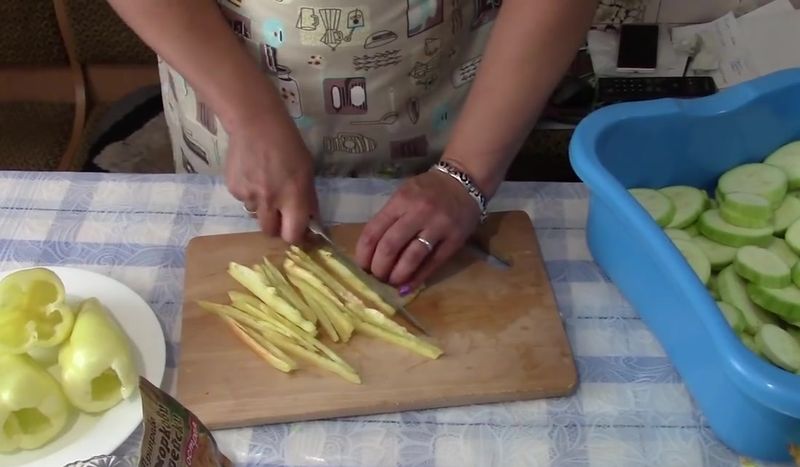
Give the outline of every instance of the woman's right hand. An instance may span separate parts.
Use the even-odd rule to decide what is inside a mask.
[[[262,230],[270,236],[280,236],[283,240],[295,244],[303,239],[310,217],[318,217],[318,204],[314,183],[314,168],[313,159],[298,131],[288,115],[270,115],[233,126],[229,131],[229,141],[226,158],[225,178],[228,189],[235,198],[242,202],[248,211],[255,212]]]
[[[215,111],[229,136],[225,171],[227,187],[234,196],[255,212],[264,231],[272,235],[279,235],[288,241],[299,242],[302,238],[310,216],[317,214],[317,202],[313,181],[314,170],[312,158],[273,84],[242,45],[221,13],[216,1],[177,0],[166,2],[162,0],[108,0],[116,12],[138,35],[191,84],[198,96]]]
[[[302,240],[310,217],[317,214],[317,200],[314,187],[314,172],[312,158],[274,85],[239,41],[214,0],[177,0],[166,2],[162,0],[108,0],[118,15],[151,47],[190,83],[199,97],[214,110],[229,136],[225,173],[228,190],[251,211],[255,211],[263,231],[292,243]]]

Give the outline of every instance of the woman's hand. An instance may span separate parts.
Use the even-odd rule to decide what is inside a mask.
[[[191,84],[196,94],[215,111],[229,136],[225,170],[226,183],[229,191],[251,211],[255,212],[264,231],[272,235],[279,235],[287,241],[296,242],[302,239],[310,215],[316,215],[317,203],[314,187],[312,158],[273,83],[243,46],[221,13],[215,1],[177,0],[166,2],[159,0],[108,0],[116,12],[138,35]]]
[[[262,229],[268,235],[282,237],[286,242],[299,243],[304,236],[310,217],[318,215],[318,203],[315,190],[313,160],[302,139],[288,116],[276,115],[264,120],[249,122],[245,125],[239,125],[231,129],[226,159],[225,176],[227,186],[232,195],[243,203],[246,210],[255,213]]]
[[[462,247],[467,239],[475,231],[480,219],[480,209],[461,184],[448,175],[433,171],[418,175],[405,181],[383,208],[365,227],[357,244],[356,258],[360,266],[379,278],[401,288],[401,293],[417,288],[440,266]],[[431,250],[418,237],[430,243]]]

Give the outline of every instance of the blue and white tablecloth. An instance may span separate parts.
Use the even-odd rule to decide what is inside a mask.
[[[583,235],[588,200],[581,184],[514,183],[503,186],[491,206],[493,210],[522,209],[532,216],[557,300],[576,358],[581,380],[576,394],[567,398],[269,426],[214,432],[223,450],[239,465],[312,466],[409,466],[452,467],[524,466],[695,467],[740,465],[740,459],[717,441],[705,424],[657,341],[591,259]],[[147,300],[157,313],[169,342],[165,387],[174,393],[177,356],[180,349],[180,318],[185,244],[196,235],[255,230],[257,225],[228,193],[221,180],[204,176],[71,174],[0,172],[0,266],[5,269],[34,265],[69,265],[103,273],[124,282]],[[366,221],[390,195],[395,183],[381,180],[321,180],[318,186],[324,219],[336,222]],[[137,431],[117,453],[136,454],[142,430]]]

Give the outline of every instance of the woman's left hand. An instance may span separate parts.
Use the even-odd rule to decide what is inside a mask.
[[[475,201],[458,181],[443,173],[431,171],[413,177],[405,181],[384,206],[368,223],[360,236],[356,250],[356,257],[360,266],[378,278],[395,286],[401,286],[401,293],[415,289],[463,246],[466,240],[475,231],[480,219],[480,209]]]

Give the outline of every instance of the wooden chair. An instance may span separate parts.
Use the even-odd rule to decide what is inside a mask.
[[[4,116],[0,115],[0,146],[4,138],[20,144],[21,149],[37,147],[37,161],[20,160],[24,155],[16,155],[16,161],[0,160],[0,168],[19,168],[29,170],[80,170],[85,160],[86,143],[94,122],[110,104],[140,88],[158,83],[157,58],[116,15],[104,0],[53,0],[49,3],[24,0],[3,0],[0,4],[0,50],[6,50],[10,58],[0,56],[0,108],[5,108]],[[9,135],[17,128],[24,128],[26,134]],[[39,144],[37,138],[51,141],[50,146]]]

